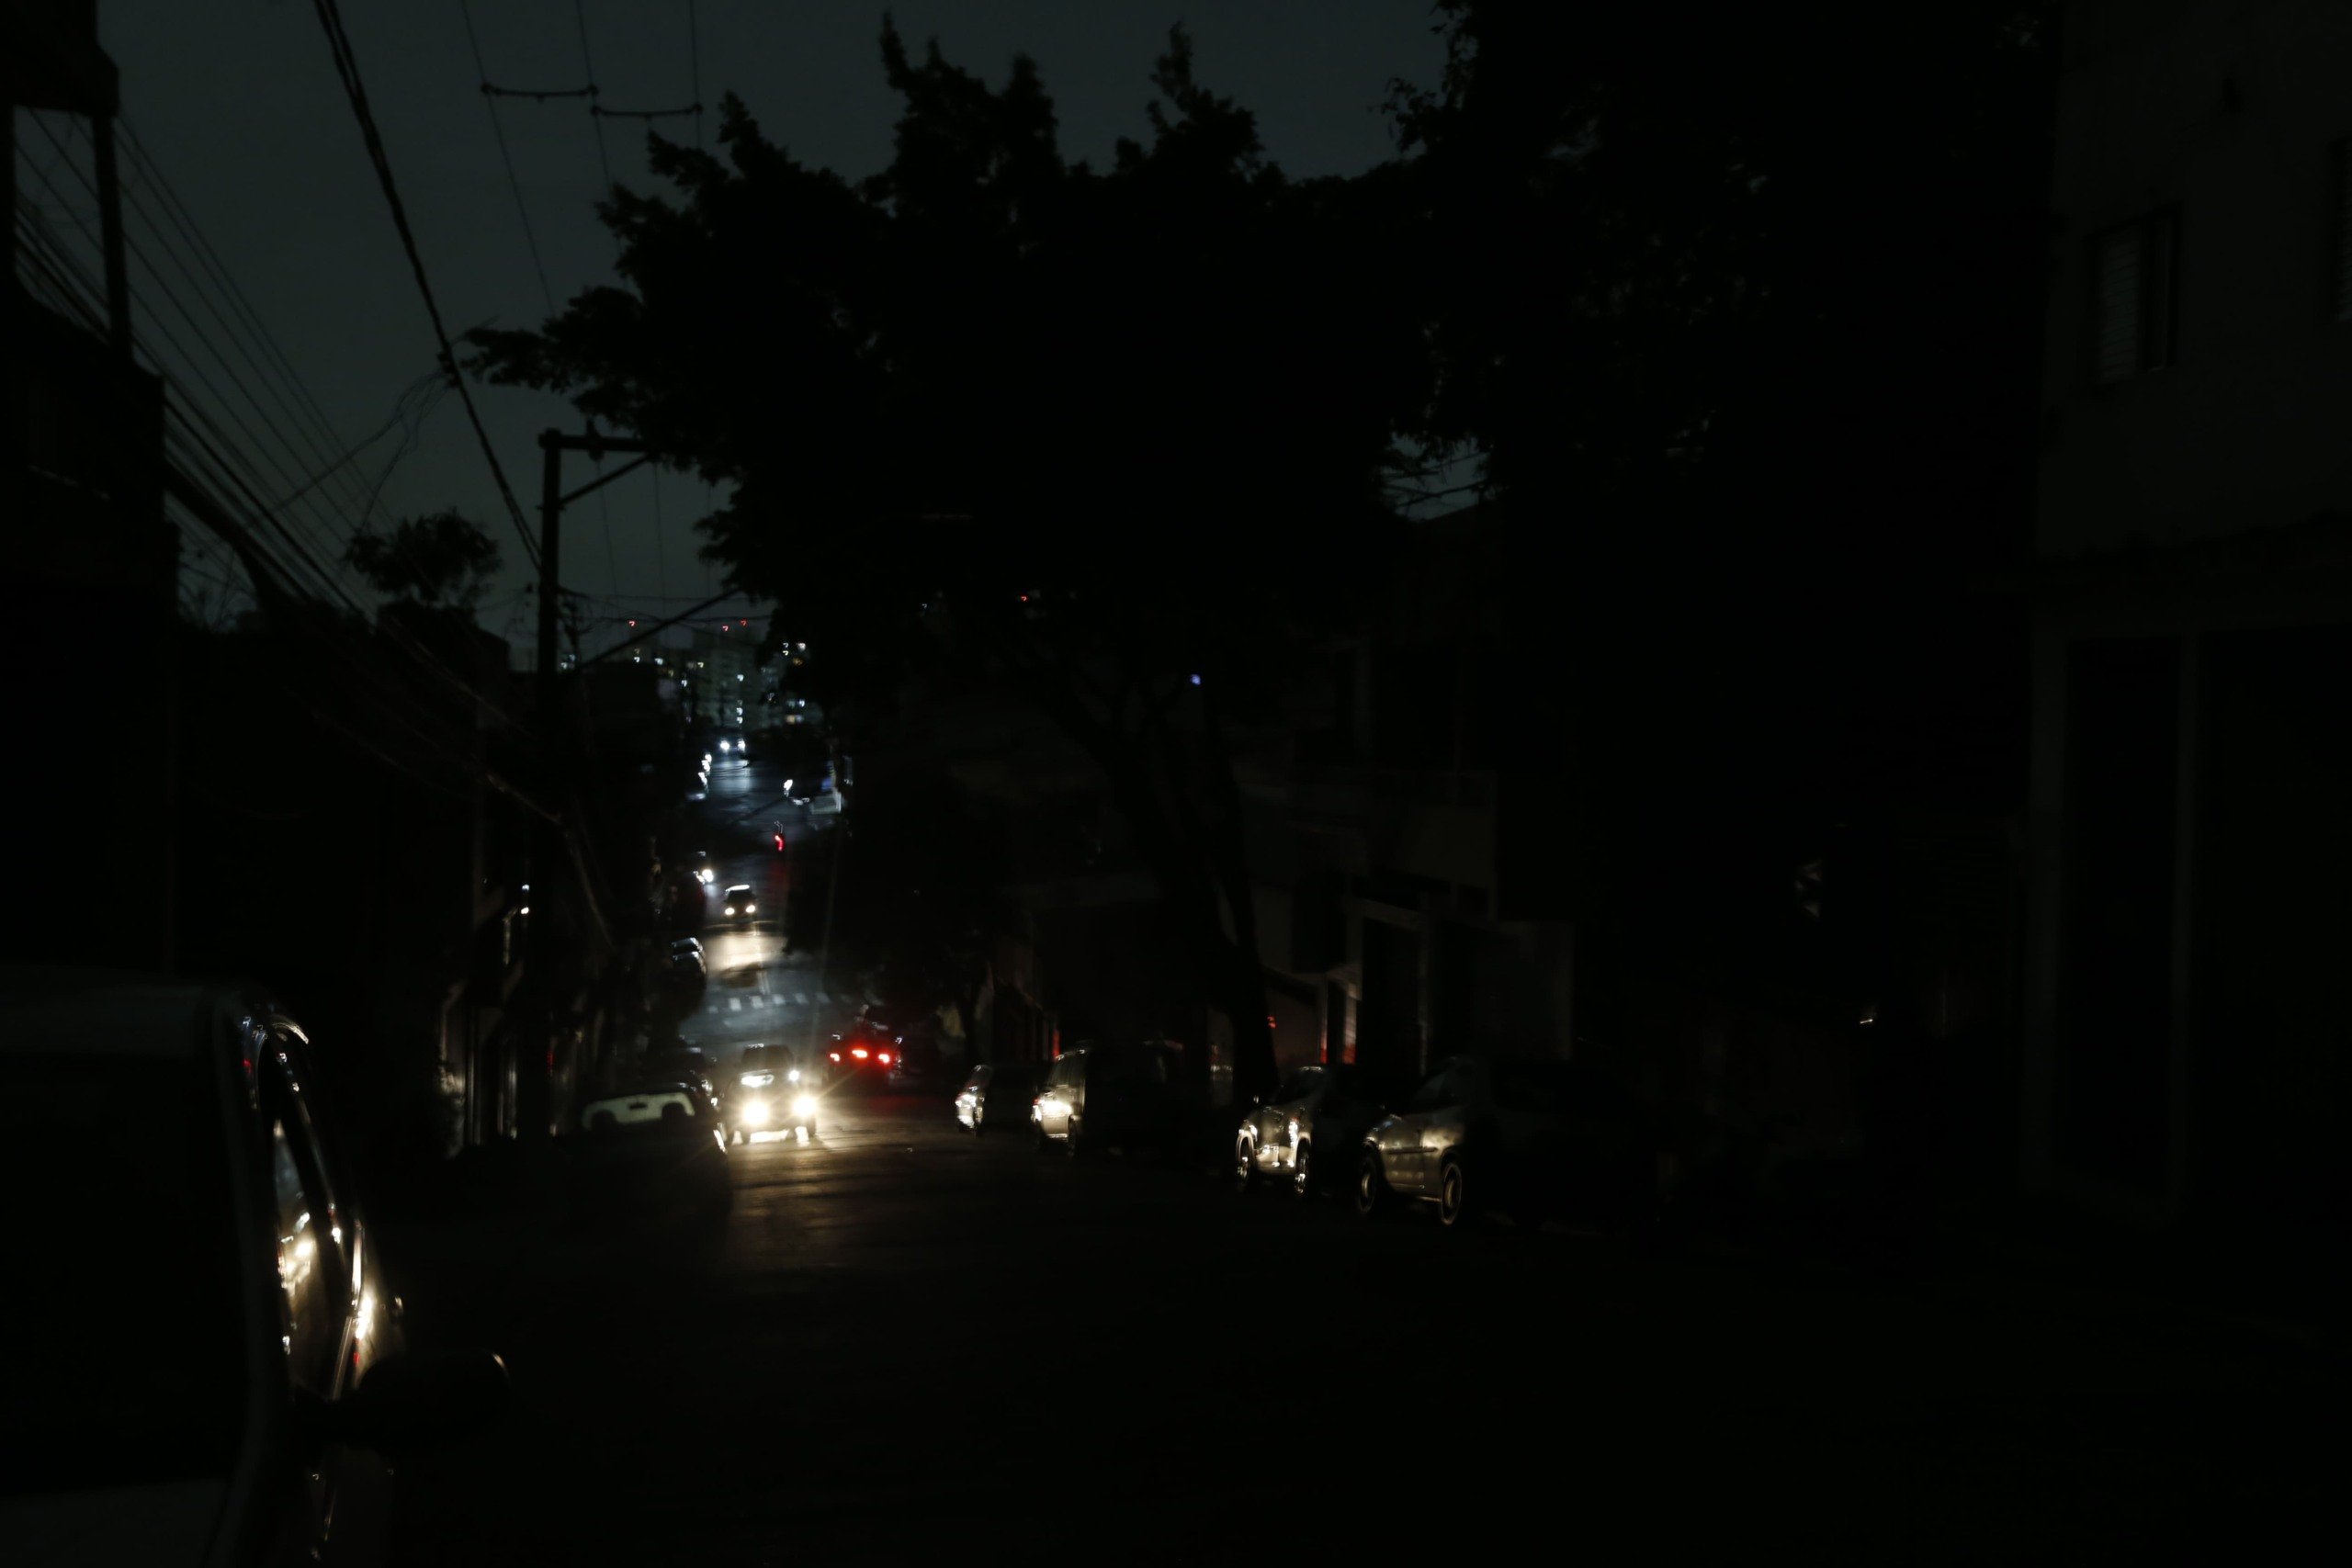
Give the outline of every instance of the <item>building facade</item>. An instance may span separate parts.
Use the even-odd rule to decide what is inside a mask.
[[[2243,1216],[2341,1218],[2352,1171],[2335,1123],[2352,1089],[2344,1046],[2352,1004],[2335,977],[2352,939],[2351,733],[2343,706],[2352,672],[2352,191],[2347,191],[2352,10],[2319,0],[2083,1],[2067,8],[2053,204],[2059,225],[2050,310],[2039,519],[2022,1168],[2030,1186],[2150,1223]]]

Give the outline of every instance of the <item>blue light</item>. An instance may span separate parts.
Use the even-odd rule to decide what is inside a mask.
[[[1202,678],[1197,672],[1190,676],[1190,682],[1193,686],[1199,686],[1202,682]]]

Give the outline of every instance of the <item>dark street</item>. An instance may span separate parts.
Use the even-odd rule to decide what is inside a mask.
[[[829,1105],[815,1138],[735,1151],[736,1208],[718,1232],[632,1239],[569,1237],[539,1217],[417,1240],[413,1334],[496,1345],[511,1358],[519,1406],[496,1437],[422,1462],[409,1523],[416,1562],[667,1561],[673,1552],[760,1563],[1100,1552],[1125,1562],[1213,1562],[1267,1550],[1290,1561],[1424,1540],[1486,1560],[1513,1540],[1664,1551],[1688,1547],[1836,1556],[2041,1555],[2177,1544],[2180,1530],[2231,1527],[2239,1544],[2295,1542],[2341,1476],[2305,1445],[2341,1412],[2341,1366],[2244,1329],[2165,1309],[1962,1283],[1928,1293],[1821,1279],[1769,1280],[1743,1263],[1632,1259],[1602,1239],[1555,1231],[1446,1235],[1427,1213],[1366,1224],[1340,1201],[1233,1192],[1219,1177],[1109,1154],[1071,1161],[1013,1134],[973,1139],[929,1099],[881,1098]]]
[[[0,707],[11,926],[0,947],[0,1201],[22,1310],[0,1408],[0,1565],[425,1568],[550,1563],[1350,1563],[2345,1561],[2352,1448],[2352,6],[2336,0],[1917,0],[1872,8],[1645,0],[865,0],[384,4],[0,0],[13,265],[0,330],[0,599],[16,615]]]

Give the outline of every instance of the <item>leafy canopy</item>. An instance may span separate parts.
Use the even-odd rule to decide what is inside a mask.
[[[538,331],[477,333],[481,365],[495,378],[551,389],[734,489],[731,504],[704,525],[736,586],[776,602],[780,625],[829,630],[831,663],[876,650],[920,605],[944,598],[1009,638],[1036,638],[1038,603],[1057,604],[1056,650],[1106,650],[1173,679],[1262,652],[1267,628],[1313,605],[1288,602],[1297,573],[1344,566],[1345,546],[1384,524],[1392,433],[1426,395],[1425,355],[1399,280],[1409,260],[1374,181],[1293,180],[1265,155],[1251,115],[1195,81],[1190,43],[1180,28],[1156,67],[1148,139],[1121,141],[1107,168],[1064,157],[1052,103],[1025,57],[996,89],[929,48],[917,57],[886,23],[882,63],[903,105],[890,166],[861,183],[796,161],[729,96],[713,154],[652,139],[652,164],[671,194],[617,193],[603,212],[622,242],[624,286],[588,290]]]

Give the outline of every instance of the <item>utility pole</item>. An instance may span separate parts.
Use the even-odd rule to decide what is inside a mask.
[[[536,697],[548,768],[551,780],[570,773],[576,757],[562,722],[561,682],[559,670],[560,520],[567,505],[651,460],[644,442],[597,434],[571,435],[548,428],[538,437],[543,455]],[[566,972],[552,942],[553,925],[543,917],[533,920],[529,937],[529,971],[543,1005],[544,1033],[539,1049],[524,1053],[518,1092],[520,1126],[526,1137],[538,1139],[551,1133],[556,1108],[555,1064],[559,1042],[570,1023],[569,995],[558,989],[558,975]],[[580,450],[599,460],[607,451],[636,454],[634,460],[567,494],[561,489],[562,455]],[[533,861],[543,909],[549,896],[548,878],[566,856],[563,824],[542,819],[536,825]],[[548,791],[557,799],[568,798],[570,792],[560,787]]]

